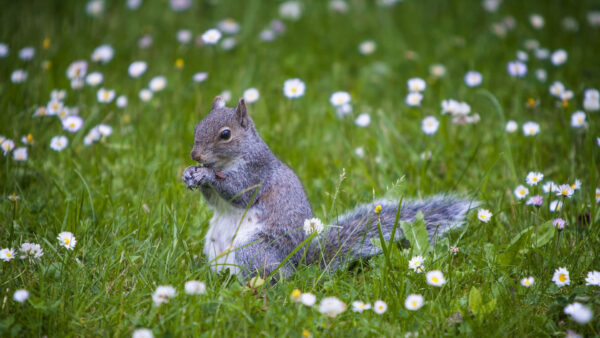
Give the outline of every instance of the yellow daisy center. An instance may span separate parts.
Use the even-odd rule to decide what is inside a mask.
[[[11,257],[12,256],[10,252],[7,252],[6,255],[7,257]]]
[[[568,279],[567,278],[565,274],[560,274],[559,277],[559,281],[564,282]]]
[[[436,277],[432,277],[431,279],[434,283],[438,283],[439,281],[440,280]]]
[[[103,96],[105,100],[108,100],[109,96],[109,92],[104,92]]]
[[[522,195],[526,194],[525,193],[525,192],[522,188],[520,191],[521,196]]]
[[[414,301],[412,302],[412,306],[416,308],[417,307],[417,303],[418,302]]]
[[[563,195],[567,195],[567,193],[568,193],[566,189],[563,189],[562,192]]]
[[[299,297],[300,297],[301,293],[298,289],[294,289],[296,290],[293,290],[291,296],[293,296],[291,297],[295,299]]]
[[[64,238],[63,241],[65,245],[68,245],[69,243],[70,242],[68,238]]]

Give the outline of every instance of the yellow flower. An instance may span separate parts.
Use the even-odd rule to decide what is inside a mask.
[[[308,338],[313,336],[312,335],[310,331],[305,329],[303,329],[302,332],[302,337]]]
[[[563,100],[562,102],[562,106],[565,108],[567,108],[569,106],[569,102],[567,100]]]
[[[48,49],[49,48],[51,44],[51,40],[49,38],[45,38],[43,41],[43,47],[44,49]]]
[[[182,69],[184,66],[184,60],[181,58],[177,58],[179,59],[176,59],[175,63],[175,67],[179,69]]]
[[[293,301],[298,301],[300,299],[301,295],[301,291],[298,289],[294,289],[291,294],[290,296]]]
[[[376,214],[380,214],[381,210],[382,210],[382,206],[381,205],[377,205],[375,208],[375,210],[374,210]]]

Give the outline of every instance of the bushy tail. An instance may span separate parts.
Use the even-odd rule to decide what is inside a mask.
[[[385,240],[390,240],[397,212],[399,201],[387,200],[381,200],[362,205],[339,217],[333,224],[337,224],[312,242],[309,251],[309,260],[313,262],[319,262],[324,266],[328,265],[334,269],[341,264],[354,259],[372,256],[381,253],[380,249],[372,244],[371,239],[379,239],[378,218],[375,209],[377,205],[381,205],[380,218],[382,235]],[[399,220],[412,222],[419,211],[423,214],[430,241],[434,235],[440,235],[451,229],[462,226],[465,222],[465,215],[471,209],[476,207],[479,203],[449,195],[438,195],[422,200],[403,200]],[[404,238],[399,223],[394,236],[396,240]]]

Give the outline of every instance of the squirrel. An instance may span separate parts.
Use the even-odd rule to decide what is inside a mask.
[[[390,241],[399,201],[381,200],[358,206],[353,210],[337,218],[334,224],[307,244],[305,249],[295,250],[309,237],[303,228],[304,222],[313,218],[312,209],[303,186],[295,172],[277,158],[259,135],[248,112],[244,99],[240,99],[236,108],[226,108],[224,99],[217,96],[208,115],[195,126],[194,144],[190,157],[200,164],[184,169],[182,179],[189,189],[198,189],[214,212],[205,239],[204,252],[213,271],[218,272],[229,268],[231,272],[247,277],[258,275],[263,277],[278,272],[280,278],[288,278],[302,261],[308,264],[316,263],[335,269],[352,260],[369,257],[381,253],[380,249],[371,242],[370,238],[379,238],[379,223],[384,240]],[[476,202],[448,195],[437,195],[424,200],[402,201],[399,220],[412,222],[419,211],[423,214],[430,240],[437,234],[441,234],[464,223],[466,213],[476,206]],[[396,229],[394,241],[402,238],[402,229]],[[376,206],[381,206],[376,216],[374,211]]]

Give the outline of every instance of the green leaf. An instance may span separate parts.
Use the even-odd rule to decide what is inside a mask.
[[[424,219],[423,214],[419,211],[416,216],[414,222],[401,222],[401,226],[404,233],[405,238],[410,242],[412,251],[412,255],[425,255],[430,249],[428,238],[428,235]]]
[[[510,243],[507,247],[502,254],[498,255],[498,263],[502,265],[510,265],[518,255],[520,250],[524,247],[527,242],[528,244],[528,240],[534,228],[530,227],[525,229],[520,232],[512,239]]]
[[[470,310],[475,314],[476,314],[480,313],[481,309],[482,300],[481,295],[479,291],[476,287],[473,286],[470,291],[468,299],[468,302]]]
[[[483,314],[487,314],[492,312],[495,308],[497,303],[496,298],[494,298],[483,306],[481,309],[481,313]]]
[[[556,230],[554,226],[552,225],[552,221],[547,221],[538,227],[537,232],[537,239],[535,233],[532,236],[532,242],[534,248],[539,248],[543,246],[549,242],[554,238]]]

